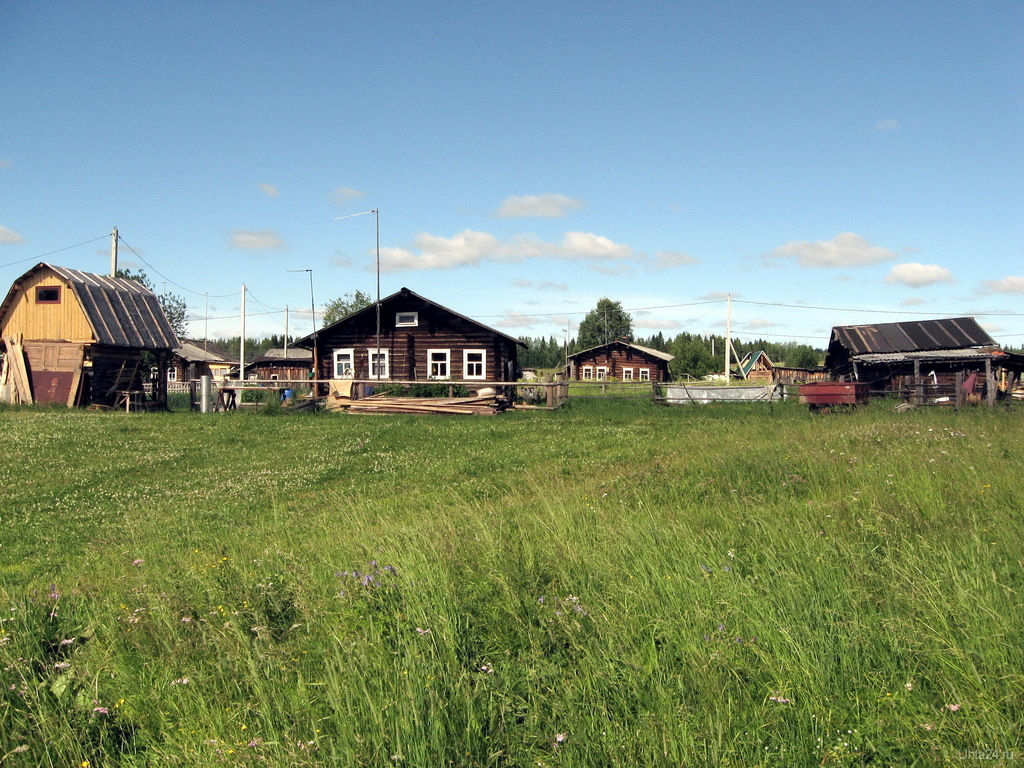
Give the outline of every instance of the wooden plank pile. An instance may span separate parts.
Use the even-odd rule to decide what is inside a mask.
[[[12,404],[30,404],[34,402],[29,373],[27,367],[24,348],[20,334],[16,337],[5,337],[4,341],[7,350],[7,354],[4,359],[3,373],[0,377],[6,393],[6,401]]]
[[[346,410],[350,413],[408,414],[450,414],[473,415],[493,415],[506,409],[510,405],[507,400],[494,395],[452,398],[395,397],[384,395],[373,395],[365,398],[356,399],[333,397],[327,397],[326,407],[331,410]]]

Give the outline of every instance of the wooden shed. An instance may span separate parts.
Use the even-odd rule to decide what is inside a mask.
[[[155,294],[134,280],[116,278],[40,263],[16,280],[0,307],[0,331],[6,352],[2,386],[8,402],[62,403],[67,405],[142,406],[166,407],[166,381],[171,352],[179,344]]]
[[[668,364],[675,357],[668,353],[620,340],[569,355],[566,377],[570,380],[591,380],[618,379],[624,381],[642,381],[665,382],[671,379]]]
[[[762,350],[755,352],[747,352],[738,364],[738,372],[741,378],[753,381],[771,382],[775,380],[775,366],[766,352]]]
[[[247,379],[293,381],[310,379],[312,369],[312,351],[304,348],[291,347],[287,349],[281,348],[270,348],[262,355],[246,365],[245,370]]]
[[[237,359],[232,360],[226,351],[206,340],[182,339],[179,346],[174,350],[168,372],[168,381],[184,384],[204,376],[209,376],[215,380],[224,380],[238,365]]]
[[[464,382],[468,385],[515,381],[519,375],[518,348],[526,346],[522,341],[493,329],[415,293],[407,288],[401,290],[298,341],[295,345],[315,350],[315,378],[422,382],[439,380]]]
[[[1024,356],[1003,352],[972,317],[833,327],[824,365],[835,380],[868,382],[873,392],[921,392],[924,386],[937,391],[952,390],[957,380],[978,380],[978,385],[994,400],[997,379],[1002,379],[1002,386],[1011,389],[1024,368]]]

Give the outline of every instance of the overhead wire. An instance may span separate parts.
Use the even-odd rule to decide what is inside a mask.
[[[105,239],[110,235],[103,235],[99,237],[73,245],[68,246],[45,253],[41,255],[18,260],[6,264],[0,265],[0,269],[26,262],[45,258],[48,256],[82,246]]]

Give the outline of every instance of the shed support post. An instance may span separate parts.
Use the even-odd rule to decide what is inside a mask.
[[[994,407],[996,403],[996,385],[992,370],[992,366],[991,359],[986,359],[985,363],[986,381],[986,395],[987,403],[990,407]]]
[[[955,379],[955,407],[958,411],[962,407],[964,398],[963,386],[964,378],[964,374],[962,370],[956,372]]]
[[[924,403],[924,389],[920,371],[920,361],[916,359],[914,361],[914,400],[915,404],[920,405]]]

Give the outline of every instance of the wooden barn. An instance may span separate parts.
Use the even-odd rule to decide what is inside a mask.
[[[937,392],[953,390],[957,381],[970,381],[980,395],[983,390],[994,400],[997,381],[1003,381],[1002,386],[1011,389],[1024,368],[1024,356],[1003,352],[972,317],[833,327],[824,365],[834,380],[868,382],[873,392],[915,392],[919,398],[925,390]]]
[[[6,352],[0,388],[7,402],[61,403],[70,406],[165,407],[167,373],[172,352],[179,344],[155,294],[134,280],[121,279],[40,263],[16,280],[0,307],[0,331]]]
[[[182,339],[179,346],[174,350],[168,370],[168,381],[184,384],[204,376],[209,376],[215,380],[225,380],[238,364],[237,359],[232,360],[224,350],[204,340]]]
[[[297,346],[315,350],[315,378],[422,382],[437,380],[465,382],[469,385],[515,381],[519,374],[518,351],[524,343],[421,296],[406,288],[348,316],[297,342]],[[379,316],[379,348],[378,343],[378,312]]]
[[[291,381],[306,380],[311,377],[313,352],[308,349],[292,347],[287,349],[279,348],[270,348],[262,355],[246,365],[246,379]]]
[[[663,382],[671,380],[668,364],[675,357],[670,354],[624,341],[618,340],[568,356],[567,375],[568,380],[595,380],[616,379],[624,381],[644,381]]]

